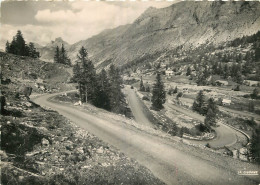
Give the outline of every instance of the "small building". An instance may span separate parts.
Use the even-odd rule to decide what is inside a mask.
[[[230,105],[231,104],[231,100],[229,99],[223,99],[222,102],[223,105]]]
[[[166,70],[165,73],[166,76],[173,76],[174,72],[171,70]]]

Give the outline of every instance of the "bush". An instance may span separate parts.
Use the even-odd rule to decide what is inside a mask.
[[[178,99],[183,96],[183,93],[181,92],[179,92],[176,97]]]
[[[150,100],[147,96],[143,96],[142,99],[143,100],[150,101]]]
[[[195,126],[195,128],[201,132],[205,132],[208,131],[208,127],[201,123]]]
[[[234,87],[234,91],[240,91],[240,86],[238,84],[235,89]]]

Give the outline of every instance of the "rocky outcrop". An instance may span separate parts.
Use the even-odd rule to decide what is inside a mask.
[[[154,8],[150,8],[146,11],[130,25],[121,26],[117,28],[105,31],[84,41],[73,44],[69,49],[69,54],[74,62],[80,46],[83,46],[87,48],[90,58],[98,65],[111,59],[114,64],[121,65],[130,62],[146,55],[151,55],[157,52],[165,52],[173,49],[179,46],[183,45],[186,50],[203,44],[210,43],[217,44],[240,37],[244,35],[250,35],[255,33],[259,30],[260,22],[260,4],[257,2],[200,2],[183,1],[166,8],[158,9]]]

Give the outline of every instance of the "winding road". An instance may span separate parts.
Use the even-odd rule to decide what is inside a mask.
[[[174,141],[156,136],[142,131],[130,125],[119,122],[109,120],[104,117],[102,118],[94,114],[81,109],[73,105],[50,101],[49,99],[58,94],[49,94],[33,98],[34,102],[42,106],[57,110],[62,115],[66,117],[79,126],[100,138],[102,140],[116,147],[128,156],[137,160],[141,164],[145,166],[152,171],[153,174],[167,184],[204,184],[208,185],[213,184],[239,184],[243,185],[250,184],[259,184],[259,176],[241,176],[237,175],[237,171],[242,169],[238,168],[246,165],[251,170],[259,170],[259,167],[251,164],[245,163],[229,158],[228,159],[222,156],[216,154],[212,154],[213,157],[209,157],[209,151],[205,151],[199,148],[190,147],[180,142]]]
[[[216,133],[216,137],[212,140],[205,141],[201,141],[191,140],[190,142],[194,143],[195,144],[201,144],[205,145],[205,144],[209,143],[211,147],[216,148],[220,148],[226,146],[230,146],[236,143],[238,139],[238,137],[242,138],[246,141],[247,138],[244,135],[228,126],[220,122],[217,123],[218,127],[214,127],[214,129]],[[168,104],[169,107],[190,117],[196,119],[201,122],[204,122],[204,119],[205,117],[190,110],[182,108],[173,104],[174,103],[170,102]]]
[[[218,127],[215,127],[214,130],[216,131],[216,135],[217,135],[213,140],[203,141],[190,140],[188,141],[195,144],[199,144],[206,145],[208,142],[212,148],[220,148],[226,146],[230,146],[236,143],[238,139],[238,137],[247,139],[244,135],[237,131],[222,123],[218,123]],[[152,123],[150,123],[148,119],[145,116],[145,114],[142,109],[142,103],[135,93],[135,90],[131,89],[128,85],[124,89],[126,95],[127,93],[127,98],[128,102],[136,121],[141,124],[147,125],[152,127]],[[172,101],[168,102],[167,103],[168,108],[173,109],[179,112],[197,120],[201,122],[204,122],[204,116],[203,116],[192,111],[175,105]]]

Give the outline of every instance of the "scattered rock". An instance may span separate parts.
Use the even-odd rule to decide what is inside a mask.
[[[233,155],[233,158],[237,159],[239,156],[238,150],[234,150],[232,151]]]
[[[48,146],[49,145],[49,141],[47,139],[43,138],[41,143],[42,143],[43,146]]]
[[[104,151],[103,147],[101,147],[95,151],[99,154],[103,154],[104,152]]]

